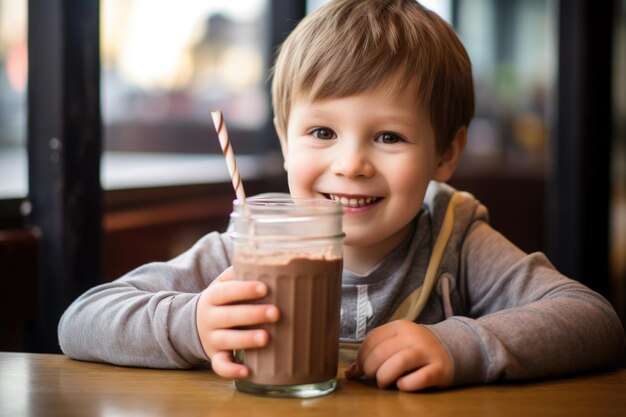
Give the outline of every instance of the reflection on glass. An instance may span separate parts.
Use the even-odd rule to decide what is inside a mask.
[[[27,170],[25,162],[26,124],[26,93],[28,60],[27,59],[26,0],[0,0],[0,199],[9,198],[20,198],[26,195]]]
[[[222,109],[228,122],[228,126],[240,152],[254,152],[259,146],[259,132],[269,120],[269,102],[266,86],[269,50],[268,39],[267,0],[216,1],[212,0],[177,1],[173,0],[102,0],[101,7],[103,116],[105,124],[105,148],[111,150],[187,152],[206,151],[211,124],[210,111],[216,108]]]

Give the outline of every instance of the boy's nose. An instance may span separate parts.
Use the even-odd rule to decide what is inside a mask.
[[[365,150],[359,148],[347,149],[343,148],[336,156],[335,160],[332,165],[332,170],[335,175],[343,176],[349,178],[356,178],[360,177],[369,178],[374,174],[375,170],[373,165]]]

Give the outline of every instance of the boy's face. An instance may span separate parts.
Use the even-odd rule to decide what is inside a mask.
[[[348,98],[335,98],[313,101],[297,101],[291,108],[286,135],[279,131],[292,197],[321,197],[340,200],[344,208],[345,245],[388,251],[401,242],[407,235],[412,220],[421,208],[426,189],[431,179],[447,180],[441,170],[440,157],[436,151],[435,136],[426,110],[417,103],[414,86],[410,85],[398,94],[392,96],[384,86]]]

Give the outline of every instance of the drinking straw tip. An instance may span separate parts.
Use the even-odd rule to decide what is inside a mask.
[[[221,111],[217,110],[211,112],[214,124],[218,137],[229,171],[231,177],[234,190],[238,198],[245,207],[245,201],[246,199],[245,194],[237,166],[232,147],[231,147],[229,138]]]

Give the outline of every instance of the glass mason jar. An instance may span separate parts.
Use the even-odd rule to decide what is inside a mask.
[[[326,394],[335,390],[338,361],[341,290],[343,233],[342,228],[343,211],[339,203],[325,199],[295,199],[288,197],[274,198],[249,198],[244,206],[236,199],[231,216],[231,234],[234,244],[233,262],[235,279],[265,282],[269,289],[267,297],[256,302],[276,305],[280,311],[279,322],[260,326],[268,331],[270,336],[269,344],[262,348],[235,351],[236,360],[251,370],[249,378],[235,380],[236,388],[240,391],[268,396],[289,397],[312,397]]]

